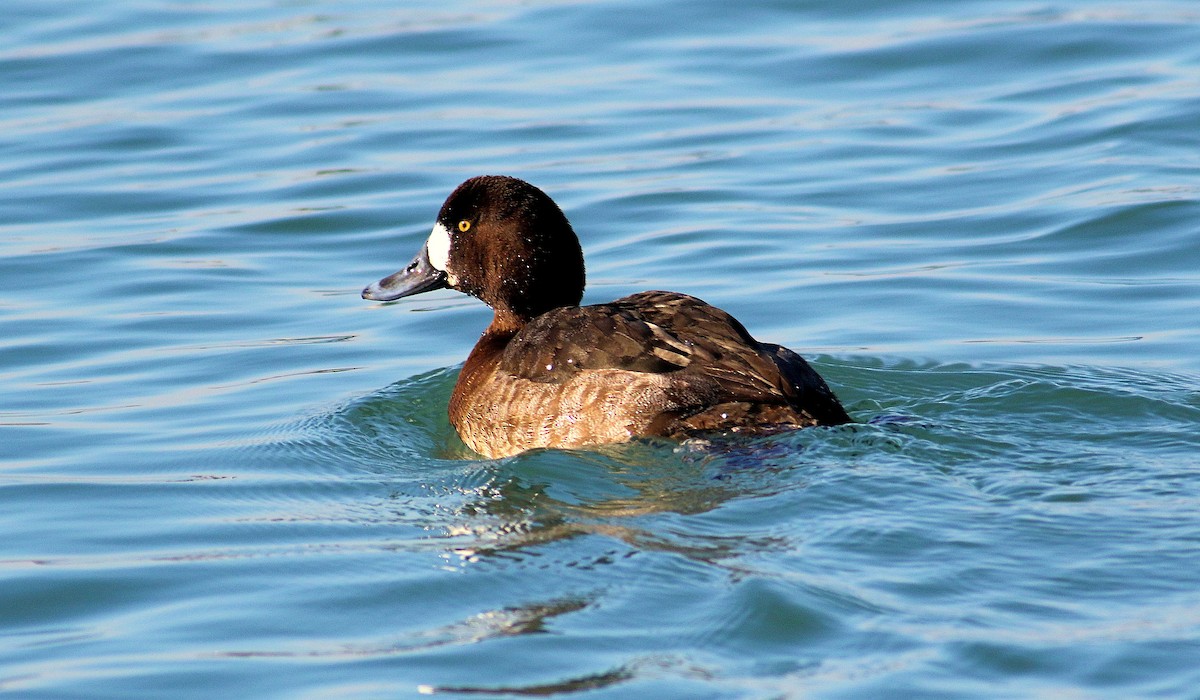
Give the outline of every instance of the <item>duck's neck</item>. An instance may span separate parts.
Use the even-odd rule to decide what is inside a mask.
[[[506,340],[515,334],[528,323],[529,319],[506,308],[499,308],[494,310],[493,320],[485,331],[484,337]]]

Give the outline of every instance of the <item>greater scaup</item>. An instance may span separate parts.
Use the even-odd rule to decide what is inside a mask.
[[[538,447],[570,447],[627,441],[640,436],[682,438],[709,431],[757,432],[850,422],[850,418],[822,378],[796,353],[775,344],[759,343],[731,315],[692,296],[664,291],[641,292],[606,304],[579,306],[586,281],[581,246],[567,218],[548,195],[525,181],[505,176],[480,176],[465,181],[445,200],[426,244],[406,268],[365,288],[362,297],[383,302],[447,286],[478,298],[493,308],[494,318],[466,360],[450,400],[449,418],[464,442],[475,451],[493,459]]]

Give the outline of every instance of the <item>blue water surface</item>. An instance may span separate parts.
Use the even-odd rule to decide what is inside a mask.
[[[1200,697],[1200,7],[1193,2],[967,0],[963,2],[497,0],[477,2],[353,0],[9,0],[0,39],[0,692],[28,698],[539,696],[734,698]],[[440,203],[461,179],[486,172],[521,176],[548,191],[571,217],[588,256],[588,303],[651,288],[693,293],[734,313],[758,338],[796,348],[826,377],[859,423],[710,446],[653,441],[482,461],[459,442],[444,413],[459,366],[490,316],[481,303],[446,290],[384,306],[359,300],[360,288],[405,264],[426,237]]]

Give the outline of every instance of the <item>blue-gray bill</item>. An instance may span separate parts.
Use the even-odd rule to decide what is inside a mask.
[[[362,291],[361,298],[378,301],[390,301],[432,290],[447,287],[447,277],[445,272],[433,266],[429,259],[428,246],[422,246],[421,252],[403,269],[368,286]]]

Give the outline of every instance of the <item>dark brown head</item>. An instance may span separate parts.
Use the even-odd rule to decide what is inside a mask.
[[[426,245],[406,268],[363,289],[362,298],[388,301],[446,286],[479,298],[496,311],[496,325],[519,326],[554,307],[579,305],[585,284],[584,262],[579,242],[564,214],[548,195],[528,183],[508,176],[479,176],[463,182],[444,202]]]

